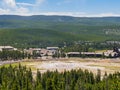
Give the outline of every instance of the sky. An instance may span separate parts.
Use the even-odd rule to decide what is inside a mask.
[[[0,15],[6,14],[9,15],[26,15],[24,16],[33,15],[64,15],[68,16],[83,17],[96,17],[113,16],[120,16],[120,0],[0,0]]]

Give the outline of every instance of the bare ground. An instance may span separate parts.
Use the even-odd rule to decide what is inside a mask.
[[[69,71],[67,70],[78,69],[89,69],[87,70],[94,72],[92,73],[96,74],[98,69],[101,70],[101,74],[104,75],[105,72],[109,73],[113,73],[117,71],[120,71],[120,59],[102,59],[88,58],[84,59],[80,58],[68,58],[70,59],[65,59],[53,60],[39,61],[41,60],[37,61],[33,61],[29,63],[26,63],[26,66],[34,68],[33,72],[36,73],[36,69],[40,69],[38,70],[42,72],[40,73],[43,73],[47,71],[47,70],[51,71],[58,70],[60,72],[64,72],[64,70]]]

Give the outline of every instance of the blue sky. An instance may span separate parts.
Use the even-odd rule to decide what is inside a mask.
[[[0,14],[7,14],[24,15],[66,15],[80,17],[92,17],[111,16],[120,16],[120,0],[0,0]]]

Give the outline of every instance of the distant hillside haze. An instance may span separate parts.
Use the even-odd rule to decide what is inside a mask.
[[[40,15],[30,16],[26,16],[8,15],[0,15],[0,45],[6,44],[9,45],[21,45],[25,46],[33,45],[37,46],[44,45],[48,46],[51,45],[63,44],[65,42],[84,41],[94,41],[96,42],[110,40],[118,40],[119,42],[120,38],[119,36],[120,34],[120,17],[79,17],[61,16],[46,16]]]
[[[29,16],[25,16],[9,15],[0,15],[0,28],[14,28],[31,27],[36,28],[34,27],[39,27],[43,26],[44,22],[45,24],[48,23],[72,23],[84,25],[98,25],[113,24],[120,24],[120,17],[90,17],[92,18],[88,17],[78,17],[62,16],[49,16],[39,15]]]

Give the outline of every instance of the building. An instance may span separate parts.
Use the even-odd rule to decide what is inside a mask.
[[[25,49],[24,51],[31,55],[33,55],[33,53],[35,53],[40,54],[41,50],[41,48],[30,48],[27,50]]]
[[[45,56],[49,55],[48,54],[48,50],[46,49],[41,49],[41,52],[40,53],[42,57]]]
[[[104,52],[69,52],[65,54],[69,57],[85,57],[83,56],[90,57],[103,57],[101,56],[113,58],[118,57],[120,56],[120,53],[116,52],[112,50],[108,50]]]
[[[111,55],[112,56],[114,56],[114,54],[113,50],[106,50],[108,51],[104,52],[104,55],[107,57]]]
[[[89,57],[102,57],[103,53],[90,52],[68,52],[67,55],[69,57],[80,57],[84,56]]]
[[[58,47],[47,47],[47,50],[58,50],[60,48]]]
[[[102,57],[103,55],[103,53],[101,52],[81,52],[81,55],[84,55],[88,57]]]
[[[47,52],[48,56],[52,56],[57,53],[59,53],[59,47],[47,47],[48,53]]]
[[[3,50],[12,51],[16,50],[18,49],[11,46],[0,46],[0,51],[5,51]]]
[[[66,53],[66,56],[69,57],[80,57],[80,52],[70,52]]]

